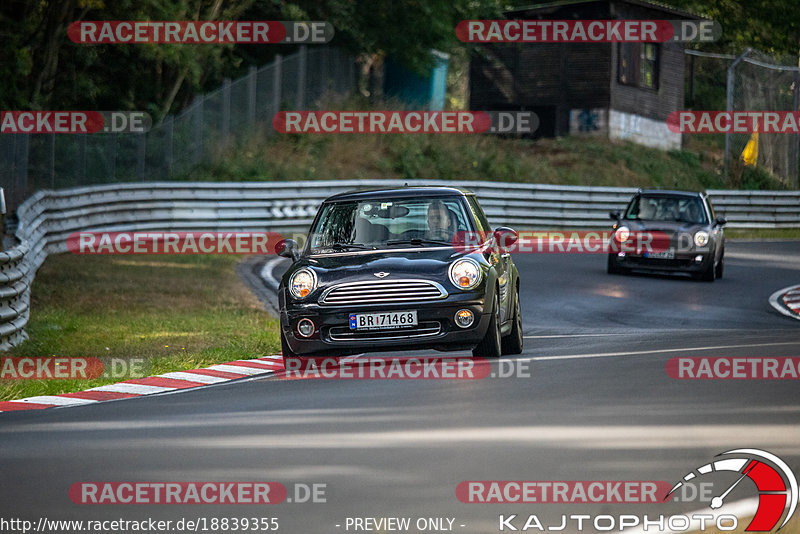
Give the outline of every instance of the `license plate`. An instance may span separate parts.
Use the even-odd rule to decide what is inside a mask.
[[[665,250],[667,251],[649,252],[645,252],[644,256],[647,258],[666,259],[674,259],[675,255],[674,250]]]
[[[398,311],[396,312],[368,313],[356,314],[349,314],[350,330],[365,330],[394,329],[417,326],[417,311]]]

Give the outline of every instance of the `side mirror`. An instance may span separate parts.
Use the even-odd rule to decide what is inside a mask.
[[[288,258],[296,261],[299,256],[298,243],[292,239],[285,239],[278,242],[275,246],[275,253],[280,256]]]
[[[726,223],[727,225],[727,219],[723,216],[718,216],[715,221],[717,225],[722,226],[724,226]]]
[[[609,214],[610,219],[615,220],[615,221],[619,220],[621,215],[619,211],[610,211]]]
[[[499,252],[505,253],[518,241],[518,233],[513,229],[506,227],[498,227],[493,233],[495,242]]]

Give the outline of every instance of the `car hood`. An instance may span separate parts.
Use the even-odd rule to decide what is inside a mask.
[[[706,229],[708,225],[675,221],[635,220],[622,220],[621,225],[627,226],[633,231],[647,231],[654,232],[659,231],[671,236],[684,232],[695,232],[702,229]]]
[[[290,268],[290,272],[305,266],[312,268],[318,275],[321,286],[352,280],[394,280],[402,278],[422,278],[447,279],[447,270],[453,261],[468,254],[456,251],[451,247],[419,247],[411,251],[404,247],[402,251],[392,252],[354,251],[341,254],[328,254],[302,257]],[[374,273],[389,273],[379,277]]]

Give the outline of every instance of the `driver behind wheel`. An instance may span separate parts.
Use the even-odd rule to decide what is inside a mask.
[[[441,200],[435,200],[429,204],[427,214],[428,230],[425,238],[434,240],[449,241],[451,240],[456,229],[450,210],[445,205]]]

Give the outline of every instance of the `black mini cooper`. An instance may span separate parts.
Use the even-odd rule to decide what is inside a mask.
[[[523,341],[518,272],[507,249],[518,239],[515,230],[503,227],[492,230],[473,192],[448,187],[405,187],[392,189],[347,192],[330,197],[320,206],[302,251],[295,241],[288,239],[278,244],[277,253],[294,261],[279,282],[279,300],[282,350],[285,357],[321,355],[347,355],[373,351],[425,349],[445,350],[472,350],[474,356],[490,357],[521,353]],[[465,234],[480,239],[464,239]]]
[[[710,201],[705,193],[661,190],[643,190],[634,195],[623,214],[611,211],[610,216],[614,221],[613,248],[608,257],[607,271],[612,274],[622,274],[635,270],[663,271],[688,273],[694,278],[711,282],[723,276],[725,239],[723,227],[727,222],[724,217],[716,215]],[[643,237],[649,238],[654,247],[641,247],[636,245],[637,241],[644,241]]]

